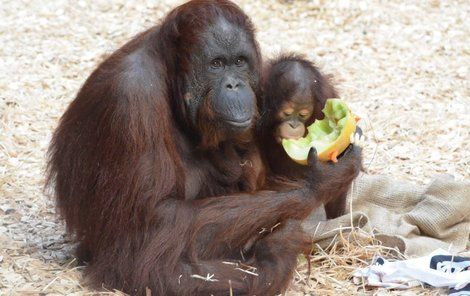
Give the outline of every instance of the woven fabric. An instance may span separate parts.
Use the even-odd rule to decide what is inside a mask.
[[[418,186],[414,184],[379,175],[374,176],[361,174],[355,182],[348,198],[348,214],[325,222],[324,215],[319,211],[313,213],[304,223],[304,228],[312,237],[313,241],[321,246],[327,246],[342,231],[343,233],[353,226],[375,235],[385,246],[396,247],[406,255],[423,256],[439,248],[454,252],[460,252],[470,247],[470,181],[456,181],[450,176],[438,176],[426,186]]]

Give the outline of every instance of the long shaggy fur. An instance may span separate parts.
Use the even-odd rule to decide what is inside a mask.
[[[267,62],[264,68],[262,82],[260,88],[261,92],[258,96],[258,104],[261,117],[259,121],[257,130],[261,147],[265,151],[264,156],[269,177],[267,182],[271,187],[278,186],[293,186],[307,175],[308,167],[295,163],[289,158],[280,144],[275,141],[274,130],[280,123],[277,116],[283,105],[296,91],[298,87],[298,82],[287,79],[285,75],[293,65],[300,65],[307,74],[304,78],[309,81],[313,105],[313,115],[305,122],[306,126],[310,125],[317,119],[323,119],[324,116],[322,112],[327,99],[338,97],[338,93],[331,82],[329,77],[321,73],[314,63],[299,54],[287,53]],[[340,170],[331,171],[331,179],[337,179],[337,185],[331,187],[322,198],[325,202],[325,209],[328,218],[335,218],[345,213],[347,192],[361,167],[360,165],[350,171],[350,175],[345,178],[338,178],[337,172],[344,173]],[[360,153],[356,153],[358,160],[362,159]]]
[[[318,182],[328,184],[328,177],[312,167],[316,180],[295,189],[279,191],[260,191],[265,185],[264,165],[251,131],[230,139],[216,129],[217,121],[210,120],[198,127],[192,123],[184,108],[186,78],[191,70],[190,58],[202,30],[220,16],[244,29],[254,45],[260,64],[261,60],[250,19],[234,4],[225,0],[194,0],[176,8],[158,25],[138,35],[99,65],[86,81],[62,117],[53,137],[49,152],[48,185],[53,189],[60,214],[67,224],[67,230],[78,243],[77,256],[88,264],[85,270],[87,283],[96,288],[104,287],[118,289],[134,295],[143,295],[148,288],[155,295],[228,295],[231,289],[235,295],[275,295],[285,290],[293,273],[298,253],[308,250],[308,241],[300,227],[300,221],[322,202],[317,196],[323,196],[327,186],[318,187]],[[259,276],[247,274],[226,261],[251,265]],[[273,232],[259,234],[261,229],[269,229],[278,223],[282,223]],[[253,71],[258,77],[261,69],[258,63]],[[352,162],[343,161],[345,166],[353,166]],[[215,135],[213,142],[206,142]],[[256,91],[257,81],[252,87]]]

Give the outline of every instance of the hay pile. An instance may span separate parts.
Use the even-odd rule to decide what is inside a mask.
[[[369,137],[366,152],[366,164],[370,172],[388,174],[400,179],[424,183],[437,173],[449,173],[460,179],[470,177],[470,129],[469,72],[470,58],[468,14],[470,7],[469,1],[410,1],[404,4],[399,1],[262,1],[240,0],[239,4],[251,15],[259,31],[258,36],[264,55],[271,56],[286,50],[301,52],[315,61],[325,72],[333,74],[343,96],[357,113],[365,118],[365,132]],[[152,25],[180,1],[98,1],[3,1],[0,7],[0,154],[0,292],[24,295],[29,293],[82,294],[90,292],[80,284],[81,273],[70,253],[71,246],[64,234],[63,225],[57,221],[52,201],[42,193],[43,182],[44,155],[51,134],[65,108],[97,63],[136,33]],[[352,270],[369,262],[374,254],[388,252],[369,239],[349,242],[326,251],[319,250],[312,260],[312,273],[308,282],[304,261],[300,264],[297,276],[288,295],[316,294],[321,295],[371,294],[384,295],[390,292],[373,290],[368,292],[352,283],[349,278]],[[416,289],[409,294],[437,295],[439,291]]]

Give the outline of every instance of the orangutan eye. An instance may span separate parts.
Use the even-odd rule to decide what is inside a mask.
[[[216,69],[220,68],[224,66],[223,61],[220,59],[215,59],[211,61],[211,67],[215,69]]]
[[[244,65],[246,61],[244,57],[238,57],[235,62],[235,65],[238,66],[242,66]]]
[[[290,116],[291,115],[292,115],[294,110],[292,109],[287,109],[283,111],[283,115],[286,117]]]
[[[310,112],[305,110],[306,111],[302,111],[299,113],[300,117],[304,118],[304,119],[310,116]]]

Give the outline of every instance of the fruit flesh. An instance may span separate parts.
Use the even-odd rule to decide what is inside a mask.
[[[336,157],[344,151],[350,143],[350,135],[356,131],[356,118],[351,112],[345,103],[339,99],[328,99],[323,110],[325,117],[323,120],[317,120],[307,128],[308,132],[307,136],[298,140],[288,139],[283,139],[282,144],[287,154],[296,162],[306,165],[309,152],[312,146],[317,150],[319,160],[337,162]]]

